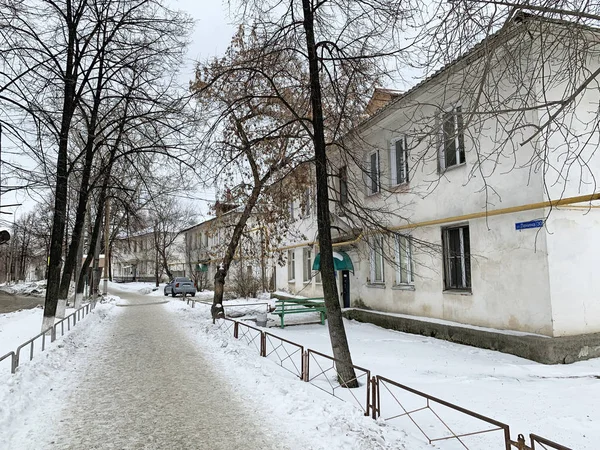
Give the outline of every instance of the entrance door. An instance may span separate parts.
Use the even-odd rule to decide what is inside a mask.
[[[342,291],[343,307],[345,308],[349,308],[350,306],[350,284],[349,271],[347,270],[343,270],[342,273]]]

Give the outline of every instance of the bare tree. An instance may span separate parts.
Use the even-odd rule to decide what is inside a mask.
[[[156,255],[156,267],[162,267],[170,281],[174,278],[169,262],[171,262],[177,253],[180,257],[184,255],[184,249],[180,239],[182,230],[190,226],[195,221],[195,213],[193,209],[172,197],[169,196],[152,199],[152,208],[148,220],[151,224]],[[156,286],[160,285],[159,284],[158,270],[156,276]]]
[[[95,187],[89,180],[104,177],[92,175],[95,154],[123,141],[124,132],[138,140],[139,152],[158,152],[170,156],[174,134],[171,128],[172,118],[160,117],[162,112],[168,115],[186,104],[172,95],[175,91],[165,75],[177,68],[191,23],[187,16],[170,10],[159,1],[142,0],[126,4],[116,0],[108,2],[28,2],[1,9],[6,26],[2,30],[10,48],[5,57],[9,70],[3,74],[7,84],[2,88],[2,100],[30,117],[40,136],[34,141],[23,139],[23,145],[42,168],[41,175],[47,175],[56,182],[53,187],[55,201],[45,320],[49,321],[54,315],[59,296],[65,301],[77,256],[89,193]],[[66,200],[70,177],[77,172],[79,198],[59,291],[62,248],[67,225]],[[130,114],[126,130],[114,116],[115,110]],[[45,142],[52,149],[56,143],[58,150],[56,164],[44,146]],[[168,136],[158,138],[158,127],[164,130],[169,129]],[[130,148],[121,152],[120,157],[132,154]],[[138,106],[127,109],[122,105],[133,102]],[[61,100],[63,105],[61,110],[57,105]],[[142,113],[146,121],[138,120]],[[139,122],[145,122],[143,131]],[[75,148],[81,142],[83,149]]]
[[[297,61],[275,52],[265,57],[252,30],[246,35],[246,30],[241,26],[225,57],[199,66],[196,73],[196,79],[192,87],[211,120],[205,139],[205,145],[211,153],[211,159],[216,160],[218,174],[229,171],[239,180],[234,201],[239,205],[239,213],[235,217],[229,242],[215,274],[214,295],[212,310],[213,318],[222,317],[224,313],[222,306],[225,280],[236,254],[246,226],[261,196],[271,183],[285,176],[290,169],[307,158],[306,145],[308,140],[300,138],[302,125],[290,112],[284,102],[295,102],[295,94],[290,89],[287,97],[279,97],[273,89],[272,80],[282,74],[285,78],[294,72]],[[245,64],[248,58],[258,63],[260,57],[260,65],[249,69]]]
[[[398,31],[406,18],[405,3],[397,1],[370,2],[324,1],[299,0],[282,4],[278,2],[252,2],[241,9],[241,20],[254,24],[253,33],[261,42],[260,58],[246,60],[245,65],[248,69],[260,67],[258,61],[273,54],[285,54],[287,59],[299,62],[293,74],[288,73],[288,79],[295,80],[294,92],[297,97],[295,102],[282,102],[287,111],[302,127],[304,134],[312,142],[317,190],[317,217],[322,279],[331,341],[339,376],[343,384],[349,387],[357,386],[339,304],[335,279],[330,221],[328,181],[329,175],[328,150],[360,122],[366,102],[365,94],[385,74],[382,59],[398,53]],[[276,98],[283,99],[289,87],[283,86],[276,78],[270,78]]]

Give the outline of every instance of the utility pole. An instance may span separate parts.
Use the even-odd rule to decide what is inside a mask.
[[[104,231],[105,237],[105,247],[104,270],[103,294],[107,295],[108,282],[109,274],[109,263],[108,265],[109,257],[109,248],[110,238],[109,234],[110,216],[110,197],[107,196],[106,200],[105,209],[105,227]]]

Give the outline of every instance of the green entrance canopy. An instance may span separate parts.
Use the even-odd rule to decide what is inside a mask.
[[[354,272],[353,264],[349,256],[346,252],[340,251],[333,251],[334,260],[334,264],[335,270],[348,270]],[[312,270],[319,271],[320,269],[320,253],[316,255],[313,263]]]
[[[208,272],[208,265],[206,264],[197,264],[196,267],[196,271],[199,272]]]

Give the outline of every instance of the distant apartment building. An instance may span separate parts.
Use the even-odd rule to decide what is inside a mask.
[[[241,212],[237,205],[217,202],[215,209],[215,217],[197,224],[182,231],[185,241],[185,251],[186,267],[199,288],[212,288],[215,274],[230,240],[231,234]],[[233,278],[242,282],[249,282],[258,283],[267,289],[273,273],[272,263],[266,256],[266,234],[254,216],[249,219],[240,243],[237,248],[234,260],[228,274],[228,281]]]
[[[168,281],[168,277],[164,269],[164,265],[155,243],[155,235],[151,228],[140,232],[121,237],[116,240],[113,252],[113,279],[118,282],[135,281],[144,281],[149,282],[156,281],[157,270],[160,282]],[[174,277],[186,275],[184,247],[184,235],[178,235],[167,250],[167,261],[169,269]]]

